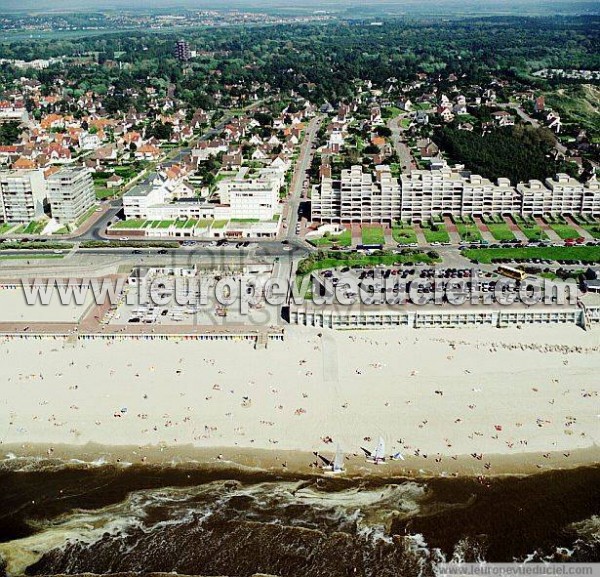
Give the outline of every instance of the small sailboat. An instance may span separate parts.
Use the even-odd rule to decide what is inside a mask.
[[[327,474],[340,474],[345,471],[344,464],[344,455],[339,445],[338,444],[336,453],[334,459],[330,460],[317,453],[314,454],[322,461],[322,466],[323,471]]]
[[[361,448],[366,456],[366,460],[374,464],[384,464],[386,460],[385,453],[385,443],[382,437],[380,435],[378,444],[374,452],[372,452],[362,447]]]

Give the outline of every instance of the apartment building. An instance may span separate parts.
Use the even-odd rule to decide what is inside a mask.
[[[540,216],[545,214],[600,215],[600,185],[595,179],[583,184],[565,174],[560,174],[544,183],[534,180],[513,187],[507,178],[499,178],[496,182],[468,172],[444,168],[437,170],[414,170],[410,173],[401,175],[400,182],[393,178],[387,167],[376,167],[375,176],[363,173],[361,166],[354,166],[349,170],[343,170],[339,180],[332,179],[329,171],[323,174],[320,185],[312,189],[312,219],[321,222],[350,222],[379,223],[400,220],[425,221],[438,216],[450,215],[459,217],[520,214],[524,216]]]
[[[446,168],[439,170],[417,170],[401,176],[401,218],[406,218],[417,221],[423,221],[435,216],[446,214],[453,214],[460,215],[462,211],[463,192],[464,182],[459,174]]]
[[[47,178],[47,191],[52,217],[59,223],[69,223],[76,222],[88,212],[95,202],[95,193],[93,181],[88,168],[63,168]]]
[[[361,166],[353,166],[349,169],[343,170],[339,181],[332,179],[329,173],[323,175],[320,186],[313,189],[311,200],[313,217],[323,222],[350,222],[381,223],[399,219],[401,203],[400,192],[400,186],[397,179],[392,176],[388,166],[377,166],[374,174],[364,173]]]
[[[44,206],[47,196],[46,185],[42,170],[9,170],[0,172],[0,215],[3,221],[9,223],[28,223],[44,215]]]
[[[538,180],[531,180],[526,183],[517,184],[517,189],[522,197],[522,216],[541,216],[545,214],[558,215],[563,214],[596,216],[600,214],[600,189],[598,182],[594,179],[584,184],[566,174],[559,174],[552,178],[547,178],[544,184]]]
[[[185,62],[191,59],[191,52],[190,47],[188,42],[184,40],[178,40],[175,46],[174,52],[177,59],[181,61]]]
[[[212,219],[257,220],[272,221],[275,215],[280,213],[279,192],[285,174],[278,170],[265,169],[254,177],[246,178],[246,172],[242,170],[236,178],[222,180],[219,185],[220,202],[216,203],[196,198],[175,199],[174,192],[177,186],[164,184],[148,188],[140,185],[133,188],[124,195],[123,200],[124,211],[127,219],[142,219],[173,220],[190,218],[201,219]]]
[[[279,193],[283,180],[283,173],[279,171],[261,173],[257,177],[245,178],[244,176],[222,181],[218,191],[222,203],[229,205],[230,209],[230,218],[236,219],[271,220],[275,214],[279,212]]]

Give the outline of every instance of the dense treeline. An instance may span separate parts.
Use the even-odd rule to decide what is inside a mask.
[[[337,101],[351,96],[350,81],[357,78],[382,83],[389,78],[412,79],[417,71],[467,76],[472,83],[485,82],[493,75],[518,76],[543,67],[570,68],[600,68],[599,19],[595,17],[581,18],[518,18],[504,17],[455,20],[389,20],[377,27],[356,23],[315,24],[195,29],[176,35],[139,32],[87,37],[75,40],[59,39],[5,43],[0,46],[0,57],[27,59],[54,56],[72,56],[94,52],[99,63],[118,58],[126,67],[81,66],[67,68],[68,79],[75,82],[79,92],[90,88],[102,94],[113,84],[119,93],[125,89],[150,85],[164,91],[169,83],[175,85],[179,97],[193,106],[212,107],[214,95],[229,84],[228,95],[244,94],[250,86],[267,83],[275,90],[294,91],[314,101]],[[173,56],[173,44],[182,35],[203,55],[191,62],[187,74]],[[36,76],[49,86],[59,70],[53,68],[43,71],[26,70],[25,75]],[[22,73],[5,64],[0,67],[0,87]]]
[[[434,136],[436,142],[452,161],[462,163],[471,171],[493,180],[502,177],[510,178],[512,185],[532,179],[543,180],[569,168],[554,160],[553,150],[555,141],[551,132],[546,129],[523,125],[518,125],[513,127],[498,129],[484,135],[449,127],[438,130]]]

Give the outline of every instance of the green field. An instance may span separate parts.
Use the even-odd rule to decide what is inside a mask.
[[[161,229],[166,229],[170,227],[174,222],[175,221],[169,220],[155,220],[157,221],[153,221],[148,225],[144,225],[144,228]]]
[[[0,234],[5,234],[9,231],[14,227],[14,225],[6,223],[2,223],[1,225],[0,223]]]
[[[550,224],[550,228],[559,235],[562,240],[571,238],[572,239],[577,238],[581,236],[577,230],[570,226],[566,224]]]
[[[67,254],[39,254],[23,253],[25,254],[11,255],[0,254],[0,260],[7,260],[28,259],[32,260],[43,259],[59,259],[64,258]]]
[[[532,259],[565,260],[574,260],[592,263],[600,262],[600,247],[575,246],[577,247],[535,247],[513,248],[496,248],[466,249],[461,252],[466,257],[481,263],[491,263],[493,258],[514,259]]]
[[[429,224],[422,223],[421,226],[423,232],[426,240],[428,243],[437,242],[449,242],[450,238],[446,229],[443,224],[437,224],[433,225],[433,227]]]
[[[363,225],[362,230],[362,243],[367,245],[380,244],[385,244],[385,240],[383,228],[378,226],[373,226]]]
[[[75,222],[75,228],[78,228],[84,224],[94,213],[96,211],[97,205],[94,205]]]
[[[414,230],[411,226],[402,224],[403,225],[396,225],[392,226],[392,236],[395,242],[402,244],[410,244],[417,243],[417,238],[416,234]]]
[[[102,186],[96,184],[95,189],[96,199],[101,200],[112,197],[119,192],[119,189],[108,189]]]
[[[504,223],[485,223],[494,238],[499,241],[510,240],[514,240],[515,237],[508,224]]]

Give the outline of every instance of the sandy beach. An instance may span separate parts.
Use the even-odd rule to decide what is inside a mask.
[[[0,380],[4,385],[0,401],[0,450],[55,457],[67,446],[82,448],[88,445],[138,448],[128,453],[129,460],[139,463],[155,461],[157,451],[166,452],[171,459],[196,450],[209,459],[227,461],[248,451],[262,452],[255,464],[246,456],[244,465],[261,465],[271,453],[279,468],[294,460],[287,451],[302,452],[307,467],[313,450],[331,456],[339,443],[358,471],[366,466],[359,447],[374,448],[380,435],[385,440],[387,454],[400,452],[406,460],[396,462],[393,467],[441,471],[453,470],[459,461],[467,472],[487,475],[501,472],[500,461],[515,469],[516,457],[528,456],[529,467],[565,467],[598,461],[600,428],[598,365],[600,334],[571,326],[510,329],[397,330],[356,332],[337,332],[287,327],[284,342],[270,342],[267,349],[256,348],[248,341],[125,340],[1,339],[0,344]]]

